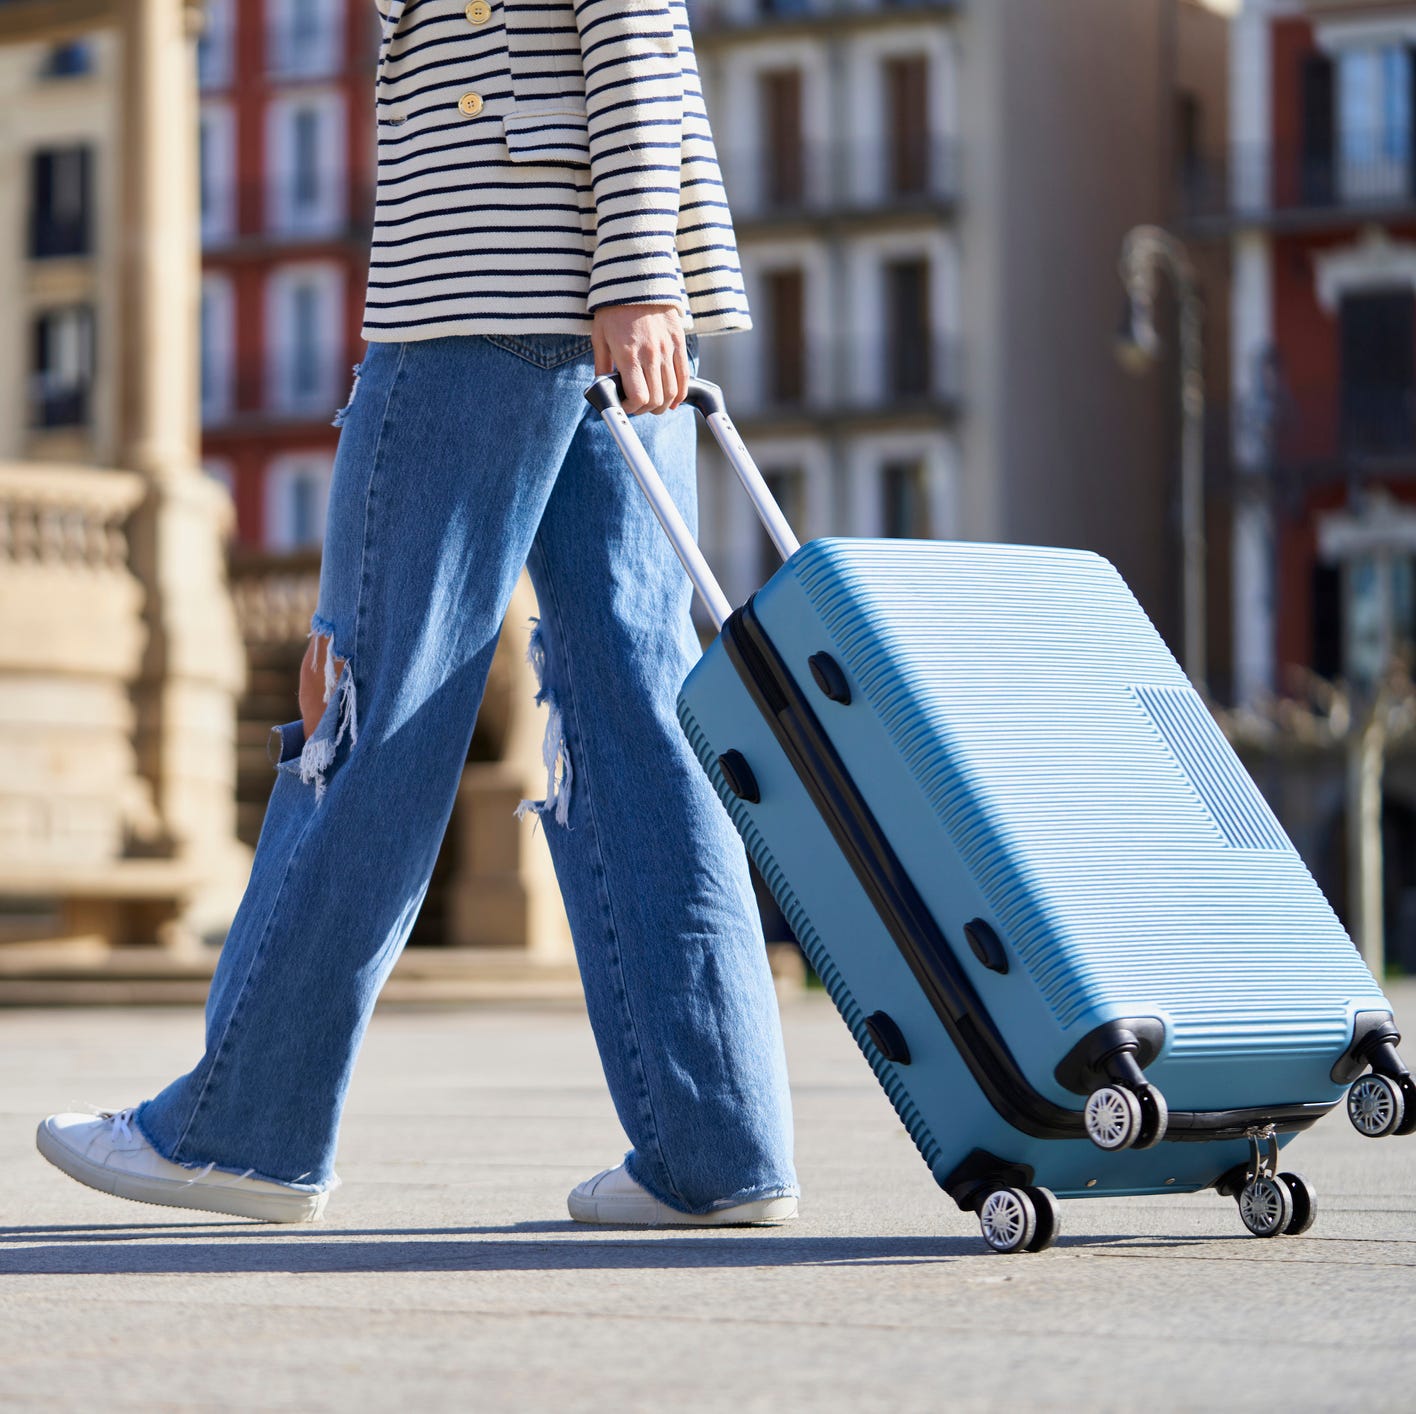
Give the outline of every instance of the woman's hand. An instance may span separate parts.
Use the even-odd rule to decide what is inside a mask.
[[[600,307],[593,316],[592,336],[596,376],[618,370],[623,385],[622,406],[630,414],[646,411],[660,413],[678,408],[685,397],[691,375],[679,308],[671,304],[641,304]]]

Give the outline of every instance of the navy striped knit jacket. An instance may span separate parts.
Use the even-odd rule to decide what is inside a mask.
[[[377,74],[378,189],[363,337],[371,341],[397,341],[463,333],[590,332],[592,311],[603,305],[670,302],[681,307],[686,328],[704,334],[751,327],[734,237],[704,104],[683,0],[377,0],[383,27]]]

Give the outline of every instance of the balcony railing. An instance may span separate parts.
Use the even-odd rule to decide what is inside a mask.
[[[313,24],[275,24],[268,27],[265,37],[265,62],[267,76],[280,81],[329,77],[342,71],[345,67],[346,39],[344,24],[335,21],[325,21]]]
[[[86,214],[77,217],[55,218],[36,213],[30,220],[29,252],[31,259],[72,258],[90,256],[93,252],[91,223]]]
[[[55,430],[85,427],[90,420],[91,388],[86,384],[50,386],[42,376],[35,379],[30,398],[30,427],[36,430]]]
[[[822,421],[842,417],[950,412],[961,400],[964,385],[962,345],[954,336],[938,336],[892,342],[882,332],[858,339],[812,340],[790,358],[790,369],[777,366],[765,345],[759,344],[761,361],[751,384],[739,393],[729,370],[720,375],[732,386],[733,400],[743,418]],[[713,377],[717,369],[709,369],[704,376]]]
[[[1343,389],[1328,381],[1295,387],[1281,386],[1262,410],[1245,413],[1241,426],[1249,431],[1244,441],[1248,461],[1299,485],[1334,479],[1349,479],[1369,473],[1406,475],[1416,469],[1416,392],[1411,389],[1362,387]]]
[[[353,240],[367,242],[371,229],[374,199],[371,179],[328,176],[314,189],[292,175],[267,174],[263,180],[205,184],[201,226],[203,247],[211,251],[249,241],[292,241]]]
[[[897,212],[910,209],[933,209],[956,200],[959,192],[959,149],[956,140],[932,134],[921,134],[905,142],[815,141],[779,152],[757,147],[719,153],[726,187],[736,220],[785,220],[871,212]]]
[[[1325,214],[1358,215],[1373,211],[1408,210],[1416,206],[1416,163],[1410,153],[1385,153],[1375,144],[1350,143],[1344,152],[1317,156],[1305,151],[1280,147],[1236,148],[1225,156],[1191,162],[1180,175],[1182,208],[1193,219],[1228,217],[1247,219],[1320,218]]]
[[[690,17],[695,33],[710,39],[716,35],[763,28],[783,28],[805,24],[876,24],[896,16],[951,14],[959,9],[960,0],[690,0]]]
[[[275,357],[243,360],[204,378],[201,416],[203,429],[212,430],[240,422],[329,424],[348,394],[350,361],[345,360],[342,344],[332,354],[327,347],[320,347],[309,365],[303,368],[288,349]],[[343,341],[343,326],[327,330],[331,339]]]

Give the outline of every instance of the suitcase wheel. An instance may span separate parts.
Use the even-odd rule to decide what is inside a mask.
[[[994,1251],[1007,1254],[1028,1249],[1037,1237],[1038,1215],[1029,1189],[1004,1187],[995,1189],[983,1200],[978,1210],[981,1233],[986,1244]]]
[[[1353,1127],[1365,1137],[1376,1138],[1391,1134],[1402,1127],[1406,1116],[1406,1098],[1399,1080],[1374,1072],[1362,1076],[1351,1085],[1347,1098],[1347,1112]]]
[[[1307,1232],[1315,1220],[1317,1209],[1317,1194],[1311,1183],[1301,1174],[1285,1172],[1278,1175],[1279,1180],[1288,1188],[1293,1201],[1293,1215],[1285,1230],[1286,1235],[1296,1236]]]
[[[1141,1131],[1133,1146],[1141,1150],[1148,1149],[1159,1143],[1166,1133],[1168,1126],[1168,1106],[1162,1093],[1156,1086],[1146,1082],[1134,1091],[1140,1102],[1142,1114]]]
[[[1260,1176],[1247,1183],[1239,1194],[1238,1203],[1241,1220],[1253,1235],[1264,1238],[1275,1237],[1288,1231],[1295,1218],[1295,1201],[1294,1192],[1281,1176]]]
[[[1092,1092],[1085,1107],[1084,1120],[1088,1136],[1096,1146],[1108,1152],[1124,1150],[1135,1144],[1142,1132],[1142,1107],[1139,1097],[1130,1089],[1113,1085],[1100,1088]]]
[[[1397,1084],[1404,1098],[1405,1118],[1395,1131],[1398,1136],[1406,1136],[1416,1133],[1416,1078],[1408,1072],[1397,1078]]]
[[[1060,1202],[1049,1189],[1041,1187],[1030,1187],[1024,1190],[1032,1202],[1037,1216],[1036,1230],[1033,1238],[1025,1249],[1030,1252],[1040,1252],[1051,1246],[1060,1232],[1061,1223]]]

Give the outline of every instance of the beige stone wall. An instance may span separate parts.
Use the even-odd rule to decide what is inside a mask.
[[[0,465],[0,783],[0,888],[19,893],[40,876],[105,868],[143,837],[156,844],[157,822],[150,795],[139,777],[132,739],[133,713],[128,689],[138,670],[145,639],[141,623],[142,588],[128,567],[124,523],[143,496],[142,482],[132,474],[55,466]]]

